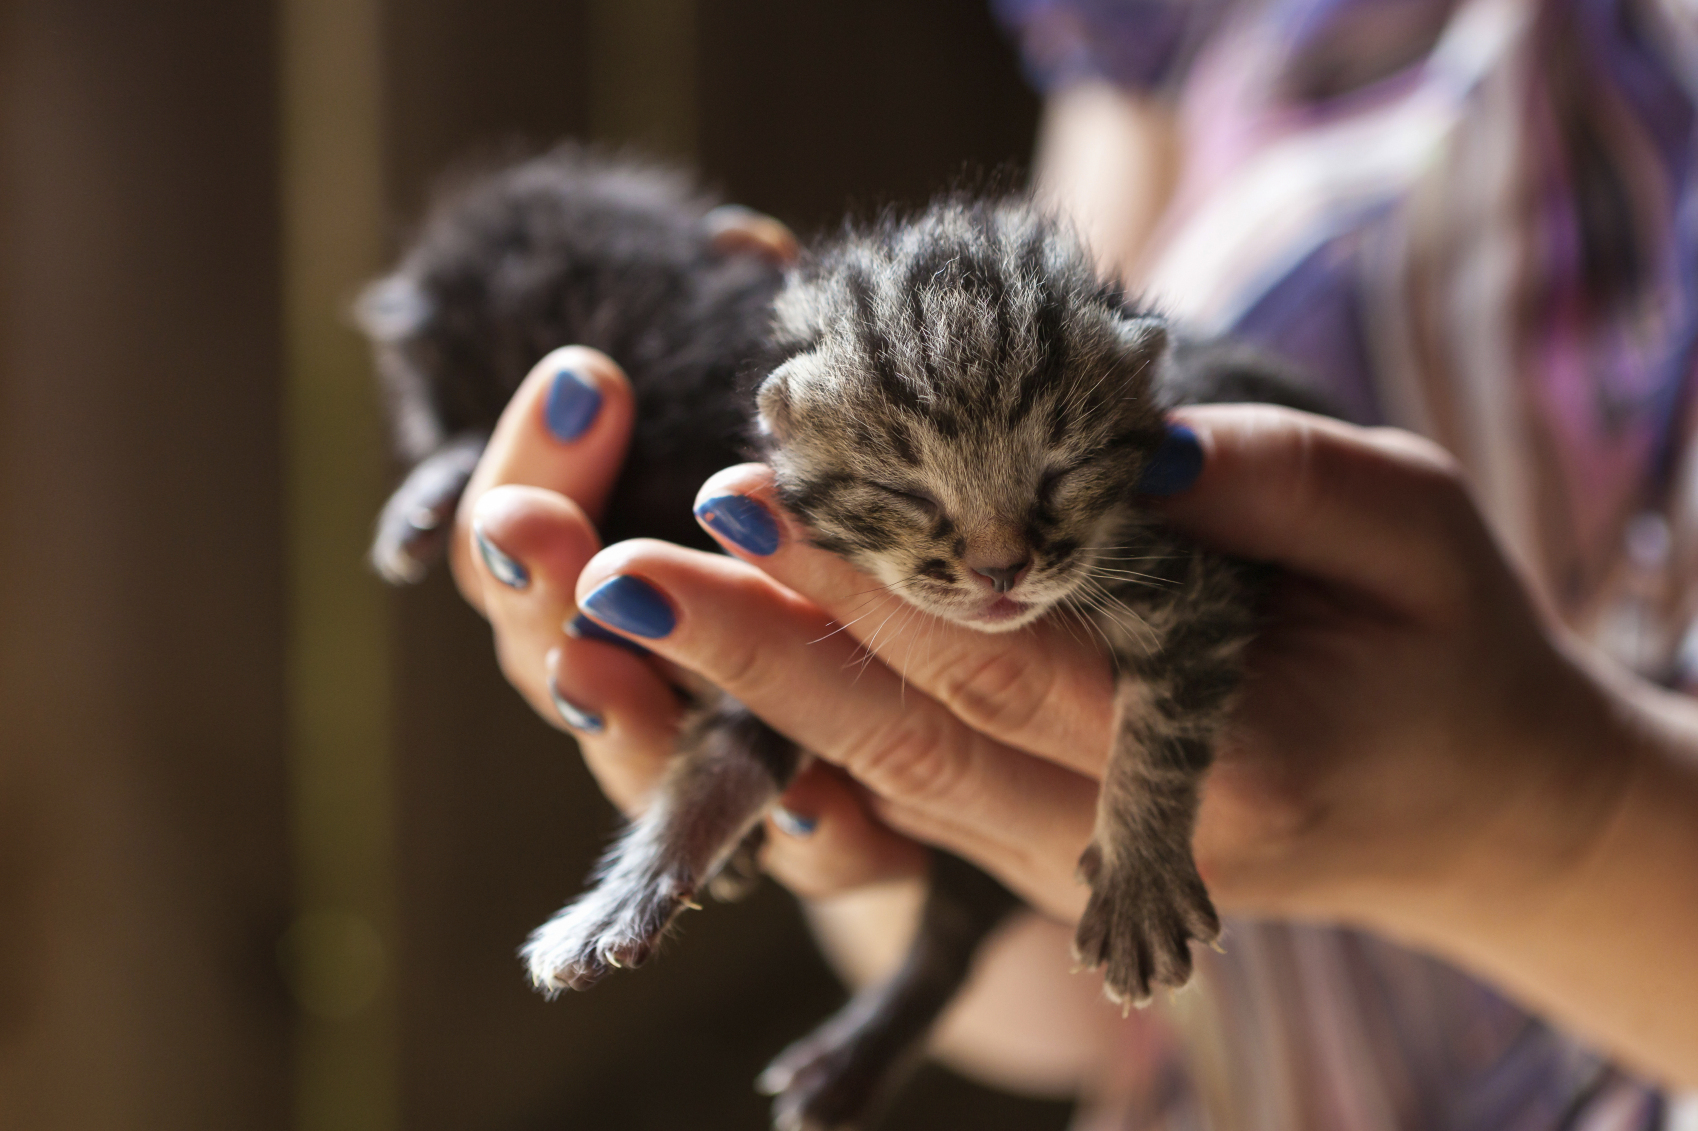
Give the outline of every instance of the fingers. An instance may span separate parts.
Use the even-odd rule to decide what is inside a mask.
[[[1099,775],[1109,742],[1112,708],[1111,667],[1084,632],[1053,621],[1017,633],[987,634],[924,615],[834,554],[814,548],[773,498],[771,469],[751,463],[712,476],[697,496],[697,515],[729,551],[756,566],[786,587],[808,597],[901,676],[974,730],[1092,776]]]
[[[484,493],[500,485],[520,485],[543,488],[572,500],[591,521],[597,518],[621,469],[635,411],[631,389],[622,371],[601,353],[576,346],[554,350],[532,369],[502,414],[462,499],[450,557],[455,579],[466,599],[483,612],[485,605],[485,571],[475,568],[469,517]]]
[[[803,770],[785,793],[778,808],[768,818],[768,837],[762,860],[767,871],[796,894],[811,900],[893,879],[922,876],[926,868],[926,850],[875,819],[868,810],[863,793],[841,769],[816,759]]]
[[[1174,415],[1195,431],[1204,458],[1194,486],[1159,504],[1170,519],[1201,540],[1227,552],[1274,563],[1369,594],[1391,608],[1421,613],[1460,607],[1481,576],[1481,556],[1497,553],[1452,459],[1437,446],[1403,431],[1363,428],[1268,405],[1187,407]]]
[[[937,843],[975,857],[1052,910],[1072,897],[1071,866],[1088,839],[1095,784],[1054,764],[1007,747],[966,726],[941,704],[907,686],[897,674],[868,657],[815,606],[743,562],[640,539],[607,548],[587,565],[579,579],[579,608],[596,620],[710,680],[802,746],[841,766],[878,796],[877,815],[926,832]]]
[[[573,634],[569,626],[576,612],[573,596],[577,576],[600,544],[581,508],[562,495],[539,488],[508,485],[489,489],[479,500],[470,517],[478,577],[503,674],[545,720],[576,735],[587,763],[612,801],[629,813],[638,808],[663,770],[674,747],[680,707],[668,683],[631,647]]]

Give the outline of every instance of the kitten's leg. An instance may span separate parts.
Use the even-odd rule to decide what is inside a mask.
[[[1212,761],[1215,741],[1242,675],[1242,651],[1250,636],[1252,598],[1244,566],[1199,554],[1180,597],[1165,612],[1166,629],[1157,649],[1119,657],[1132,670],[1117,683],[1115,740],[1101,787],[1094,838],[1080,861],[1080,872],[1093,891],[1077,930],[1074,949],[1085,966],[1104,968],[1106,992],[1116,1002],[1143,1005],[1157,986],[1181,987],[1193,969],[1189,941],[1214,942],[1220,922],[1194,863],[1191,846],[1202,782]]]
[[[637,967],[651,955],[668,925],[684,907],[690,906],[797,770],[802,755],[792,742],[773,731],[734,700],[725,697],[687,728],[678,754],[649,805],[601,861],[595,886],[534,932],[522,951],[534,985],[551,996],[566,988],[585,989],[613,967]]]
[[[766,844],[766,829],[764,824],[755,824],[729,856],[709,884],[709,894],[717,901],[726,903],[739,901],[750,895],[759,884],[764,874],[759,855]]]
[[[410,584],[422,580],[431,564],[441,556],[451,532],[454,512],[488,439],[480,433],[459,435],[417,464],[388,500],[381,512],[369,559],[381,576],[391,584]]]
[[[774,1126],[780,1131],[824,1131],[861,1125],[919,1057],[924,1040],[942,1009],[953,998],[969,972],[973,956],[983,938],[1019,904],[1017,898],[983,872],[947,854],[933,853],[931,880],[921,920],[901,968],[885,982],[867,987],[812,1033],[782,1052],[763,1074],[756,1086],[774,1096]]]

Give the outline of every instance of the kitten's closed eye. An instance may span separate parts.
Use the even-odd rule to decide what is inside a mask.
[[[1083,462],[1062,467],[1054,468],[1046,472],[1040,483],[1039,499],[1045,506],[1054,502],[1069,478],[1086,466]]]
[[[942,506],[931,493],[921,488],[903,488],[872,481],[871,485],[891,496],[895,497],[907,505],[920,511],[929,519],[935,519],[942,514]]]

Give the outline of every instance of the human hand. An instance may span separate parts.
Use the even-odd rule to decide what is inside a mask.
[[[1607,770],[1581,754],[1604,724],[1598,693],[1553,642],[1489,534],[1447,456],[1406,433],[1368,431],[1280,410],[1240,407],[1187,410],[1206,458],[1197,484],[1165,508],[1175,522],[1222,549],[1285,565],[1237,715],[1207,788],[1195,845],[1200,867],[1223,908],[1346,919],[1414,933],[1437,905],[1466,892],[1512,902],[1535,893],[1601,822],[1612,795]],[[869,789],[872,811],[889,826],[979,861],[1049,913],[1071,919],[1085,899],[1072,868],[1088,837],[1111,725],[1108,663],[1058,620],[999,637],[923,618],[834,556],[814,549],[770,499],[770,472],[756,464],[723,472],[702,489],[700,512],[741,563],[644,540],[613,546],[585,566],[577,590],[587,612],[616,627],[623,619],[602,585],[617,574],[638,577],[660,593],[670,624],[643,629],[647,647],[718,685]],[[829,802],[813,815],[824,831],[837,817]],[[877,662],[856,662],[863,646]]]
[[[553,352],[532,370],[507,406],[461,499],[449,553],[453,574],[465,598],[490,620],[502,672],[544,719],[575,734],[588,766],[609,798],[629,814],[641,808],[674,750],[681,711],[672,685],[682,674],[577,615],[572,590],[580,568],[601,547],[595,526],[619,473],[633,422],[633,392],[618,366],[597,351],[569,346]],[[821,837],[775,836],[770,869],[804,893],[831,891],[877,879],[916,874],[923,868],[923,850],[867,818],[851,786],[827,766],[817,766],[796,781],[792,795],[826,795],[838,817]],[[729,205],[708,215],[716,244],[725,254],[755,254],[786,263],[796,256],[796,240],[781,223]]]

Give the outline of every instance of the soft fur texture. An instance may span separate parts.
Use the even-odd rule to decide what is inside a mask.
[[[712,203],[677,176],[565,149],[489,178],[440,207],[396,273],[372,288],[362,308],[392,400],[400,450],[417,465],[383,513],[372,557],[388,578],[411,581],[436,549],[480,443],[525,372],[548,350],[571,341],[602,348],[625,366],[638,393],[638,437],[609,509],[608,540],[640,533],[704,545],[688,509],[701,479],[752,449],[776,467],[781,497],[822,546],[840,553],[918,609],[986,631],[1011,632],[1047,614],[1085,623],[1118,671],[1116,729],[1093,842],[1079,865],[1093,892],[1076,940],[1083,961],[1103,968],[1111,996],[1132,1003],[1190,976],[1190,941],[1214,939],[1219,924],[1190,856],[1198,794],[1253,626],[1258,570],[1184,543],[1137,504],[1136,483],[1164,438],[1163,408],[1215,389],[1304,404],[1258,359],[1207,345],[1176,348],[1161,318],[1130,309],[1116,286],[1101,284],[1072,234],[1023,200],[944,199],[914,218],[889,217],[822,243],[785,279],[756,257],[718,252],[704,219]],[[647,811],[605,859],[594,888],[538,930],[524,949],[535,983],[549,993],[588,986],[612,968],[644,962],[676,915],[734,858],[805,755],[732,699],[709,696],[680,739],[680,754]],[[962,980],[977,943],[1015,903],[997,883],[940,856],[919,936],[903,969],[783,1055],[765,1077],[780,1128],[840,1128],[862,1119]]]
[[[1182,985],[1191,972],[1190,940],[1213,941],[1220,928],[1189,852],[1199,787],[1253,627],[1255,570],[1179,540],[1137,503],[1136,483],[1164,438],[1163,394],[1182,387],[1162,320],[1129,308],[1117,286],[1101,283],[1070,232],[1023,201],[946,199],[917,216],[853,230],[809,259],[777,298],[775,334],[783,358],[759,388],[760,419],[782,499],[833,550],[924,611],[982,630],[1007,633],[1050,613],[1082,619],[1106,646],[1116,666],[1118,729],[1103,788],[1095,837],[1080,866],[1094,891],[1076,939],[1084,963],[1103,967],[1111,997],[1142,1003],[1155,985]]]

